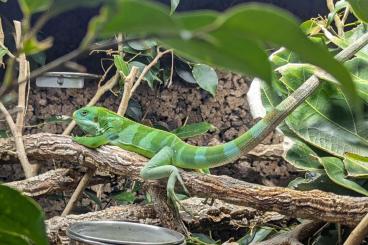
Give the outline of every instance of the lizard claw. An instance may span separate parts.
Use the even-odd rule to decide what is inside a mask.
[[[190,212],[181,204],[180,200],[177,196],[174,189],[175,189],[175,184],[178,180],[183,189],[186,195],[189,196],[189,193],[186,187],[185,186],[184,182],[180,175],[178,170],[175,171],[173,171],[169,177],[169,179],[167,185],[167,196],[170,204],[172,204],[172,205],[177,212],[179,211],[179,206],[186,212],[190,215],[193,216],[191,212]]]

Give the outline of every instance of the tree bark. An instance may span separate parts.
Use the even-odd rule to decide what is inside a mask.
[[[72,190],[78,185],[78,181],[80,173],[71,169],[59,168],[61,169],[51,170],[42,174],[23,180],[6,183],[4,185],[14,188],[26,195],[31,197],[35,197],[66,190]],[[89,186],[104,183],[109,183],[110,178],[98,176],[92,179]]]
[[[181,171],[183,179],[191,194],[200,197],[208,197],[217,198],[234,204],[251,207],[264,211],[275,211],[290,217],[297,217],[324,221],[349,225],[356,225],[368,211],[368,197],[358,197],[342,196],[317,190],[309,191],[299,191],[286,188],[274,187],[268,187],[240,181],[227,176],[202,175],[197,173]],[[24,142],[26,151],[30,159],[39,160],[63,160],[71,163],[84,165],[111,172],[118,175],[129,176],[133,179],[140,179],[139,174],[140,170],[147,161],[147,159],[134,153],[126,151],[114,146],[104,146],[95,150],[86,148],[84,146],[74,143],[69,136],[49,134],[37,134],[33,135],[24,136]],[[16,159],[16,156],[13,139],[9,138],[0,140],[0,159]]]

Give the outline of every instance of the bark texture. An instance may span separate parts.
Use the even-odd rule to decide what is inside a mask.
[[[368,197],[356,197],[342,196],[317,190],[309,191],[300,191],[277,187],[268,187],[249,183],[224,176],[203,175],[191,172],[182,172],[183,179],[191,194],[201,197],[208,197],[217,198],[234,204],[251,207],[265,211],[274,211],[292,217],[297,217],[351,225],[356,225],[368,211]],[[104,146],[94,150],[88,149],[72,141],[71,137],[67,136],[48,134],[36,134],[23,137],[26,151],[30,159],[39,160],[47,159],[62,160],[72,163],[95,167],[100,170],[108,171],[120,175],[129,176],[133,179],[139,179],[139,173],[142,166],[146,163],[147,159],[134,153],[125,151],[117,147],[109,146]],[[15,159],[16,156],[13,139],[0,139],[0,159]]]

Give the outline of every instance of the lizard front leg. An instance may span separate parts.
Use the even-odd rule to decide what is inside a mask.
[[[101,134],[103,135],[93,136],[87,136],[77,137],[73,137],[73,141],[74,141],[89,148],[97,148],[108,143],[109,141],[108,137],[105,136],[107,135]]]
[[[160,179],[163,178],[168,177],[167,188],[167,196],[169,200],[173,205],[178,212],[178,203],[180,206],[180,201],[175,193],[175,185],[178,180],[186,193],[188,192],[182,179],[179,172],[178,168],[172,165],[172,160],[174,152],[170,147],[166,146],[160,150],[157,154],[152,157],[146,166],[142,169],[140,173],[142,178],[146,180]]]

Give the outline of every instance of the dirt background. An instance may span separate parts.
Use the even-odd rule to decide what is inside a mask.
[[[132,99],[141,105],[144,123],[154,125],[160,125],[172,130],[181,126],[185,123],[191,123],[205,121],[212,123],[218,130],[188,140],[191,144],[200,145],[212,145],[231,140],[247,130],[255,123],[250,114],[246,96],[250,82],[250,79],[231,73],[218,72],[219,82],[217,93],[215,97],[196,86],[183,82],[177,77],[170,88],[160,86],[154,90],[150,89],[145,83],[141,85]],[[97,86],[97,82],[88,82],[84,89],[48,89],[35,87],[32,83],[26,117],[26,125],[25,134],[31,134],[41,132],[45,132],[61,134],[68,123],[43,124],[44,120],[55,116],[66,115],[70,116],[72,112],[88,103],[95,93]],[[212,169],[210,173],[228,175],[245,181],[269,185],[278,185],[285,186],[290,180],[298,175],[295,169],[280,158],[258,158],[245,155],[232,164]],[[72,193],[61,193],[38,199],[45,210],[48,217],[60,214],[64,207],[66,198]],[[23,174],[19,164],[0,164],[0,181],[7,182],[22,179]],[[116,111],[120,101],[120,95],[109,93],[102,98],[98,104]],[[278,133],[273,133],[264,140],[263,144],[276,144],[282,141],[282,137]],[[48,162],[42,164],[41,172],[62,166],[71,166],[66,163]],[[91,200],[83,199],[80,204],[78,212],[90,211],[84,209],[89,206],[92,210]],[[111,191],[114,187],[110,184],[105,191]],[[125,181],[115,177],[114,182]],[[72,134],[79,134],[79,130],[75,129]]]

